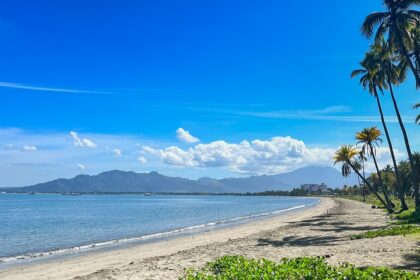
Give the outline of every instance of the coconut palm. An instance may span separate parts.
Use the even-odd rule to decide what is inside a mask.
[[[400,57],[400,61],[405,60],[408,64],[416,80],[416,86],[420,88],[420,75],[412,60],[410,52],[414,47],[413,38],[411,32],[415,29],[420,16],[420,12],[411,9],[412,7],[420,4],[420,1],[416,0],[382,0],[387,10],[384,12],[374,12],[367,16],[362,24],[361,31],[367,38],[371,38],[374,34],[376,28],[375,39],[376,42],[386,37],[388,42],[391,47],[396,49]]]
[[[383,79],[386,83],[385,87],[389,90],[397,117],[399,125],[403,135],[404,141],[410,164],[414,170],[415,166],[407,133],[404,125],[398,106],[394,93],[393,85],[398,85],[406,79],[405,71],[406,73],[406,63],[395,64],[395,58],[393,55],[394,52],[389,44],[383,40],[382,40],[375,45],[375,49],[377,53],[377,75],[384,75]],[[397,187],[399,190],[399,198],[401,202],[402,210],[407,210],[408,208],[407,204],[406,204],[399,172],[391,141],[387,129],[384,127],[385,132],[389,146],[396,179]],[[416,174],[412,174],[412,182],[416,189],[418,189],[419,179]],[[414,192],[418,194],[418,190]]]
[[[415,119],[416,123],[420,124],[420,113],[418,116],[417,114],[416,121]],[[415,109],[416,109],[420,108],[420,103],[419,103],[415,105],[414,108]]]
[[[394,168],[398,188],[400,189],[399,194],[399,198],[401,202],[402,210],[406,210],[408,209],[402,189],[401,181],[399,177],[397,164],[391,139],[385,120],[379,95],[377,89],[379,89],[383,94],[383,89],[388,88],[388,84],[391,86],[392,91],[392,82],[398,83],[399,77],[403,77],[405,67],[402,64],[398,69],[398,71],[393,63],[392,48],[388,47],[386,42],[384,40],[380,40],[377,44],[371,46],[371,48],[360,63],[362,67],[361,69],[353,71],[351,76],[353,77],[361,75],[360,82],[365,89],[368,88],[369,92],[375,97],[380,115],[381,120],[386,137]],[[405,129],[401,120],[401,126]],[[395,107],[397,105],[395,100]]]
[[[380,195],[375,190],[373,187],[360,172],[357,168],[356,169],[353,162],[358,155],[360,151],[351,145],[343,145],[336,151],[334,157],[333,156],[334,161],[334,165],[338,163],[342,163],[341,172],[344,177],[350,176],[352,170],[359,176],[368,187],[371,192],[375,195],[388,211],[390,213],[394,212],[393,211]]]
[[[392,210],[392,204],[388,196],[387,189],[386,189],[381,176],[381,172],[378,165],[376,157],[376,149],[382,141],[381,137],[381,131],[375,127],[369,127],[371,128],[366,128],[361,131],[356,133],[356,140],[358,140],[358,144],[362,144],[362,150],[367,156],[371,156],[373,159],[378,177],[380,187],[384,195],[385,200],[388,205]]]

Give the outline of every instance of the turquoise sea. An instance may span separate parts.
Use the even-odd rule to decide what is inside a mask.
[[[167,238],[181,234],[187,234],[245,222],[252,220],[312,206],[318,203],[320,199],[312,198],[286,197],[227,196],[183,195],[154,195],[150,196],[136,195],[91,195],[71,196],[48,194],[27,195],[23,194],[0,194],[0,261],[3,265],[27,259],[31,259],[47,256],[78,252],[135,242],[144,242],[161,238]]]

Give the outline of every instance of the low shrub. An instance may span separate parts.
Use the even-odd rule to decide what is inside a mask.
[[[408,210],[398,214],[394,214],[393,216],[397,221],[399,223],[416,224],[414,223],[420,224],[420,211],[415,211],[415,209],[411,209],[409,210]]]
[[[420,227],[412,225],[402,225],[400,226],[395,226],[383,229],[369,231],[359,234],[355,234],[350,236],[350,239],[353,240],[367,238],[373,238],[387,236],[405,235],[417,233],[420,233]]]
[[[303,279],[335,279],[339,280],[350,279],[367,279],[371,280],[382,279],[397,280],[402,279],[406,280],[415,279],[420,279],[420,274],[398,270],[393,270],[385,268],[375,268],[371,267],[363,268],[358,268],[349,264],[344,264],[337,266],[332,266],[327,263],[324,258],[318,257],[306,257],[291,259],[284,259],[279,263],[277,263],[263,259],[257,260],[251,259],[247,259],[241,256],[226,256],[207,264],[204,268],[199,270],[189,269],[181,279],[190,280],[227,280],[234,279],[238,280],[247,279],[261,279],[265,280],[278,279],[298,280]]]

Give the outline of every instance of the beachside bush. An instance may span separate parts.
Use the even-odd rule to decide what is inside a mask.
[[[411,234],[420,233],[420,228],[419,226],[409,225],[402,225],[400,226],[395,226],[383,229],[369,231],[359,234],[355,234],[350,236],[351,240],[367,238],[373,238],[387,236],[406,235]]]
[[[392,217],[396,219],[398,224],[399,223],[416,224],[414,223],[420,224],[420,211],[418,210],[416,211],[415,209],[412,209],[396,214],[395,213]]]
[[[197,270],[193,269],[189,269],[181,279],[190,280],[199,280],[258,279],[268,280],[275,279],[288,279],[292,280],[305,279],[342,279],[361,279],[359,280],[367,279],[371,280],[382,279],[393,279],[397,280],[402,279],[408,280],[413,279],[420,279],[420,274],[404,271],[396,270],[392,270],[385,268],[374,268],[370,267],[364,268],[358,268],[349,264],[342,264],[338,266],[329,265],[323,257],[306,257],[290,259],[284,259],[278,263],[263,259],[257,260],[251,259],[247,259],[241,256],[226,256],[220,258],[213,262],[209,263],[202,269]]]

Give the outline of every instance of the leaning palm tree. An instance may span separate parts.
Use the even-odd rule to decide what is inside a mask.
[[[386,137],[389,149],[393,163],[398,186],[401,191],[399,197],[403,210],[407,210],[408,209],[402,189],[401,182],[399,177],[396,159],[390,135],[386,124],[381,102],[378,93],[378,88],[383,94],[383,89],[387,87],[387,79],[393,80],[397,80],[397,73],[385,70],[392,67],[386,63],[385,64],[386,58],[389,58],[389,63],[392,64],[391,58],[392,52],[392,48],[385,47],[386,43],[382,40],[377,44],[371,46],[370,50],[366,54],[364,59],[360,62],[361,68],[352,72],[351,76],[354,77],[361,75],[360,82],[365,89],[368,88],[369,93],[375,97],[377,104],[382,124]],[[394,75],[391,77],[391,72]],[[400,70],[402,74],[404,71]],[[404,70],[404,67],[400,68]]]
[[[420,113],[418,116],[417,114],[416,121],[415,119],[416,123],[420,124]],[[415,105],[414,108],[415,109],[416,109],[420,108],[420,103],[419,103]]]
[[[420,12],[411,9],[412,7],[420,4],[420,1],[416,0],[383,0],[385,6],[387,11],[383,12],[374,12],[367,16],[362,24],[361,31],[367,38],[371,38],[374,34],[376,28],[375,41],[378,41],[386,36],[387,40],[391,47],[396,49],[400,57],[400,61],[405,60],[408,64],[415,78],[417,87],[420,87],[420,74],[412,60],[410,52],[414,47],[413,38],[411,32],[416,28],[417,22],[420,16]]]
[[[376,147],[379,147],[379,143],[382,143],[381,135],[381,131],[375,127],[369,127],[371,128],[366,128],[361,131],[356,133],[356,140],[358,140],[358,144],[362,144],[362,150],[367,156],[371,156],[374,162],[375,168],[378,175],[379,184],[381,189],[384,194],[385,201],[389,206],[392,210],[392,204],[388,196],[387,189],[386,189],[381,176],[381,172],[378,165],[376,157]]]
[[[334,157],[333,156],[334,161],[334,165],[338,163],[342,163],[341,171],[343,176],[346,177],[350,175],[352,170],[359,176],[368,187],[369,189],[378,199],[388,211],[390,213],[394,212],[390,207],[373,187],[353,164],[354,159],[358,156],[359,151],[351,145],[343,145],[336,151]]]
[[[397,117],[399,125],[403,135],[406,149],[412,168],[414,168],[414,162],[412,156],[411,148],[408,137],[398,106],[394,93],[393,85],[400,85],[406,78],[406,62],[395,64],[396,61],[393,50],[389,44],[383,40],[382,40],[374,46],[377,56],[377,75],[383,75],[385,83],[385,87],[389,90]],[[393,150],[392,144],[389,135],[388,130],[384,126],[384,130],[388,141],[396,179],[397,189],[398,187],[399,198],[401,202],[402,210],[408,210],[408,206],[406,204],[401,180],[396,159]],[[418,186],[418,178],[413,175],[412,180],[413,186]]]

